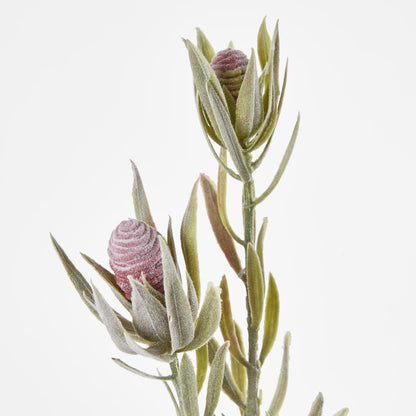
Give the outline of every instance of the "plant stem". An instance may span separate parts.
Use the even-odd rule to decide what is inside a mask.
[[[177,394],[177,398],[179,403],[181,415],[184,415],[183,405],[181,397],[181,393],[179,381],[179,362],[177,357],[175,357],[173,361],[170,362],[170,367],[172,372],[173,382],[174,387]]]
[[[260,370],[257,364],[258,344],[258,329],[252,326],[250,307],[248,300],[248,291],[246,300],[247,310],[247,322],[249,349],[248,356],[250,365],[247,370],[247,376],[248,380],[247,387],[247,401],[246,416],[259,416],[258,395],[258,389]],[[251,157],[248,152],[245,156],[246,165],[250,171],[250,181],[244,183],[243,194],[243,216],[244,228],[245,250],[245,264],[247,270],[247,249],[249,243],[255,245],[255,223],[256,219],[255,212],[255,206],[253,202],[255,198],[254,182],[251,176]],[[247,292],[247,283],[246,290]]]

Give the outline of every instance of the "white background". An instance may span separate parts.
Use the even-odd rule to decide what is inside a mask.
[[[6,1],[0,3],[0,112],[1,266],[0,413],[10,415],[147,415],[174,414],[162,384],[126,373],[110,361],[112,355],[148,371],[155,371],[155,363],[121,354],[113,345],[105,331],[78,298],[50,244],[48,232],[52,232],[87,278],[103,285],[77,253],[82,250],[106,266],[106,246],[111,231],[121,220],[132,216],[130,158],[138,162],[155,218],[162,232],[170,214],[177,230],[193,183],[201,170],[215,178],[216,167],[202,136],[193,101],[191,73],[181,36],[195,40],[194,27],[201,27],[217,50],[224,48],[230,39],[247,53],[255,45],[258,26],[267,14],[269,30],[279,17],[283,58],[290,57],[289,81],[283,115],[270,153],[256,180],[259,193],[269,182],[278,164],[299,109],[303,117],[297,147],[279,188],[259,209],[259,218],[270,217],[265,261],[278,280],[282,305],[279,337],[262,379],[264,403],[270,401],[280,364],[283,334],[287,329],[293,333],[290,384],[282,415],[306,415],[317,392],[324,392],[326,416],[348,405],[353,416],[414,414],[416,360],[415,313],[416,157],[414,117],[416,86],[414,6],[413,1],[326,1],[152,1]],[[210,280],[218,283],[224,269],[232,282],[232,298],[239,321],[243,323],[243,294],[213,240],[202,204],[199,213],[199,243],[204,286]],[[233,225],[240,227],[239,189],[233,183],[229,205]],[[220,408],[228,416],[239,414],[225,399]]]

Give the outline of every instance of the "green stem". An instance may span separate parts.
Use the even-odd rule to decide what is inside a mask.
[[[184,411],[183,406],[181,395],[181,390],[179,380],[179,362],[177,357],[175,357],[170,363],[170,367],[172,372],[172,376],[174,378],[172,379],[175,390],[177,394],[177,398],[179,403],[181,416],[182,415],[184,415]]]
[[[258,330],[252,324],[251,319],[250,306],[248,300],[248,292],[247,295],[247,322],[249,349],[248,356],[250,365],[247,370],[247,376],[248,380],[247,387],[247,399],[246,416],[259,416],[258,395],[260,369],[257,364],[258,358]],[[247,269],[247,251],[248,243],[255,244],[255,224],[256,218],[254,201],[255,197],[254,183],[251,174],[251,156],[247,152],[245,159],[247,167],[250,169],[250,181],[244,183],[243,194],[243,214],[244,228],[245,250],[245,261]]]

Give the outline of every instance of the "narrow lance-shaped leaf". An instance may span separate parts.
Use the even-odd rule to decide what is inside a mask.
[[[204,344],[203,346],[199,348],[195,351],[196,355],[196,366],[197,364],[196,374],[198,393],[201,391],[203,384],[205,380],[208,367],[208,344]]]
[[[82,257],[95,269],[106,282],[110,287],[117,298],[124,307],[129,311],[131,311],[131,302],[125,297],[123,292],[118,285],[115,279],[114,274],[96,262],[91,258],[85,254],[81,253]]]
[[[257,128],[261,121],[262,115],[262,106],[259,83],[258,80],[256,67],[254,51],[252,51],[251,57],[239,92],[236,104],[236,112],[235,131],[239,139],[244,142]]]
[[[214,79],[215,75],[209,79],[206,84],[207,94],[208,95],[212,110],[218,129],[227,149],[229,152],[232,160],[240,176],[244,182],[248,182],[251,180],[251,176],[245,161],[241,146],[231,123],[230,117],[226,108],[226,104],[222,100],[215,87]]]
[[[204,301],[202,305],[201,310],[195,325],[195,334],[194,338],[190,344],[185,346],[181,351],[186,351],[196,349],[207,343],[211,338],[217,329],[218,328],[221,316],[221,302],[218,288],[215,288],[212,283],[209,283],[207,289]]]
[[[213,416],[219,400],[223,382],[224,375],[226,354],[228,349],[228,341],[217,350],[217,351],[212,362],[211,367],[208,383],[204,416]]]
[[[134,180],[132,193],[136,219],[144,222],[156,229],[150,210],[147,198],[144,189],[143,184],[136,165],[131,161],[133,173]]]
[[[246,408],[244,397],[243,393],[242,393],[237,385],[227,364],[226,363],[224,371],[223,390],[228,397],[243,410]],[[218,342],[213,338],[208,342],[208,346],[209,360],[211,364],[213,360],[215,355],[215,354],[219,347]]]
[[[321,416],[323,411],[324,398],[323,397],[322,393],[319,393],[312,405],[312,407],[310,411],[309,416]]]
[[[231,355],[231,369],[233,377],[235,381],[241,392],[245,395],[246,390],[247,376],[247,367],[242,364],[238,361]],[[239,344],[240,349],[244,356],[245,352],[243,342],[243,338],[241,329],[235,321],[234,324],[235,330]]]
[[[133,279],[130,279],[130,283],[132,287],[132,308],[133,322],[138,333],[140,335],[152,341],[168,345],[170,340],[170,334],[166,308],[151,294],[143,284]]]
[[[238,275],[241,270],[241,263],[236,251],[233,239],[225,227],[221,219],[218,207],[217,195],[214,184],[212,182],[206,175],[201,175],[200,179],[206,205],[208,216],[217,241],[220,247],[224,253],[230,265]]]
[[[217,93],[220,100],[225,107],[226,103],[226,100],[221,86],[219,81],[206,58],[200,50],[188,40],[184,40],[185,44],[188,50],[189,57],[195,86],[202,104],[203,108],[207,114],[208,120],[215,132],[217,137],[220,138],[218,127],[213,113],[212,106],[208,97],[206,86],[207,81],[211,79],[213,86]],[[220,140],[220,144],[223,145],[223,144]]]
[[[263,222],[258,235],[256,250],[262,267],[263,273],[264,271],[264,249],[263,251],[264,245],[264,240],[268,223],[268,219],[266,216],[264,219],[263,217]]]
[[[121,360],[116,358],[112,358],[113,361],[122,368],[133,373],[142,377],[151,379],[160,380],[170,380],[172,379],[172,375],[167,376],[155,375],[149,374],[145,372],[135,368],[127,364]]]
[[[234,322],[232,314],[231,304],[229,296],[228,284],[225,276],[223,276],[220,284],[221,292],[222,308],[221,323],[220,327],[224,340],[230,342],[230,352],[238,361],[244,365],[249,365],[242,352],[240,348],[239,344],[235,330]]]
[[[286,394],[288,382],[289,351],[290,344],[291,340],[291,336],[289,332],[285,334],[284,345],[284,349],[281,367],[278,383],[268,411],[268,416],[274,416],[278,415],[284,400]]]
[[[266,18],[264,18],[259,29],[257,40],[257,47],[258,55],[260,63],[262,70],[265,67],[268,60],[270,48],[270,37],[267,30],[266,23]]]
[[[217,188],[217,201],[218,209],[222,223],[228,232],[239,244],[244,245],[244,241],[235,233],[230,224],[228,219],[226,206],[227,184],[227,173],[221,164],[218,165]],[[219,156],[224,165],[227,165],[227,151],[225,148],[221,148]]]
[[[174,262],[178,269],[178,273],[180,278],[180,273],[178,265],[177,255],[176,251],[176,247],[173,234],[172,223],[171,217],[169,216],[167,231],[167,244],[169,248]]]
[[[179,371],[179,378],[182,403],[185,416],[199,416],[197,387],[194,369],[192,363],[187,354],[184,354],[180,364]]]
[[[253,327],[258,328],[262,319],[264,298],[264,279],[260,261],[256,252],[252,244],[249,242],[247,250],[247,283],[248,297],[250,309],[251,319]]]
[[[194,321],[197,319],[199,304],[195,289],[191,278],[188,273],[186,273],[187,281],[187,294],[188,300],[191,310],[191,311]]]
[[[211,61],[215,54],[214,50],[212,46],[205,35],[200,28],[196,28],[197,34],[197,46],[199,50],[201,50],[202,54],[204,55],[208,62],[212,62]]]
[[[277,171],[271,183],[267,189],[254,201],[255,204],[259,204],[261,202],[272,192],[279,182],[285,170],[288,163],[294,147],[298,133],[300,121],[300,116],[299,114],[289,143],[287,147],[284,155]]]
[[[187,270],[192,280],[198,300],[200,299],[200,286],[199,265],[197,247],[197,193],[198,179],[193,186],[190,198],[182,221],[180,233],[182,250],[184,257]]]
[[[79,271],[70,260],[62,248],[57,242],[51,234],[50,236],[53,244],[68,275],[71,281],[81,298],[84,302],[90,311],[99,319],[99,316],[96,310],[90,304],[95,302],[93,302],[93,297],[92,288]]]
[[[171,340],[172,353],[190,343],[194,336],[194,330],[193,319],[189,303],[178,276],[177,270],[169,250],[163,238],[159,237],[162,257],[164,284],[164,288]]]
[[[263,364],[267,356],[271,350],[275,341],[277,333],[278,328],[279,314],[279,295],[276,283],[274,278],[271,272],[269,275],[268,290],[267,294],[265,311],[264,330],[263,341],[259,361]]]

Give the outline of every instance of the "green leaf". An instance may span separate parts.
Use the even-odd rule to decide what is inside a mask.
[[[226,105],[219,94],[215,86],[216,77],[212,76],[206,83],[206,89],[214,118],[221,136],[237,170],[240,176],[244,182],[248,182],[251,180],[251,176],[245,162],[243,152],[231,122],[229,114]]]
[[[202,53],[204,55],[208,62],[212,62],[211,61],[215,54],[215,52],[212,46],[205,35],[200,28],[196,28],[197,34],[197,46],[198,48]]]
[[[266,216],[264,219],[263,217],[263,222],[258,235],[256,250],[261,264],[262,269],[264,272],[264,249],[263,251],[264,245],[264,240],[267,227],[268,223],[268,219]]]
[[[230,117],[231,123],[234,127],[235,123],[236,117],[236,103],[234,97],[225,85],[222,85],[223,90],[225,98],[226,98],[227,105]]]
[[[197,319],[198,314],[199,304],[195,289],[191,278],[188,273],[186,273],[187,281],[187,295],[191,310],[194,321]]]
[[[130,277],[129,281],[132,288],[132,309],[133,323],[139,335],[151,341],[160,343],[167,346],[170,342],[170,335],[166,309],[146,288],[143,284],[136,280]]]
[[[187,270],[192,280],[198,300],[200,299],[200,277],[197,244],[197,190],[199,180],[197,180],[193,186],[190,198],[182,221],[180,233],[182,250]]]
[[[173,378],[172,375],[166,376],[155,375],[149,374],[133,367],[132,367],[121,360],[116,358],[112,358],[113,361],[118,365],[124,369],[142,377],[151,379],[160,380],[170,380]]]
[[[312,405],[312,407],[310,411],[309,416],[321,416],[322,414],[324,401],[322,393],[319,393]]]
[[[269,57],[270,45],[270,37],[267,30],[266,23],[266,18],[264,18],[259,29],[257,40],[257,50],[260,63],[262,70],[265,67]]]
[[[186,416],[199,416],[198,401],[198,397],[196,379],[194,369],[192,363],[187,354],[184,354],[180,364],[179,371],[179,379],[181,394],[181,401],[183,405],[183,409]]]
[[[236,112],[235,131],[240,141],[244,142],[258,127],[261,121],[262,115],[262,105],[260,91],[257,74],[254,51],[252,51],[251,57],[239,92],[236,104]]]
[[[197,364],[196,374],[198,393],[201,391],[206,375],[208,367],[208,344],[204,344],[203,346],[195,350],[196,356],[196,366]]]
[[[264,302],[264,279],[262,270],[260,260],[252,244],[249,242],[247,250],[247,282],[248,298],[250,307],[251,319],[253,327],[258,328],[262,319]]]
[[[254,204],[258,204],[264,200],[275,188],[279,182],[285,170],[291,156],[297,137],[299,128],[300,120],[300,115],[298,114],[297,120],[290,140],[283,157],[278,169],[271,183],[267,189],[254,201]]]
[[[57,242],[51,234],[50,236],[54,247],[57,252],[64,267],[71,281],[81,298],[84,302],[90,311],[99,319],[99,315],[95,309],[88,301],[93,303],[93,295],[91,287],[79,271],[70,260],[62,248]]]
[[[217,194],[214,185],[208,176],[202,174],[200,177],[200,181],[204,196],[208,215],[214,234],[219,245],[230,265],[238,275],[241,270],[241,263],[236,251],[233,239],[222,222],[218,206]]]
[[[131,161],[133,173],[134,180],[132,193],[135,212],[137,220],[143,221],[152,227],[156,229],[150,210],[146,195],[144,189],[143,184],[136,165]]]
[[[123,292],[118,285],[115,279],[114,274],[109,271],[105,268],[96,262],[91,258],[85,254],[81,253],[82,257],[95,269],[111,288],[114,294],[121,304],[130,312],[131,310],[131,302],[125,297]]]
[[[182,350],[187,351],[199,348],[210,340],[217,329],[219,325],[221,316],[221,304],[219,292],[219,289],[214,287],[212,283],[209,283],[207,289],[204,301],[202,305],[201,310],[195,325],[195,334],[194,338],[190,344],[185,346]]]
[[[206,58],[200,50],[188,40],[184,40],[185,44],[188,50],[189,57],[195,86],[203,108],[205,111],[209,122],[214,130],[217,137],[220,138],[218,131],[218,127],[216,123],[206,87],[207,81],[211,79],[213,86],[217,93],[220,100],[225,107],[226,105],[226,100],[221,86],[219,81]]]
[[[164,279],[164,287],[165,297],[171,340],[172,353],[183,347],[191,342],[194,336],[194,327],[192,314],[188,300],[180,282],[176,266],[173,261],[169,248],[163,238],[159,237],[161,250]]]
[[[237,337],[235,330],[234,322],[232,314],[231,304],[229,296],[228,284],[225,275],[222,278],[220,285],[221,291],[222,311],[220,328],[223,336],[224,340],[230,342],[230,352],[241,364],[245,365],[249,365],[242,352]]]
[[[277,333],[278,328],[279,314],[279,295],[276,283],[274,277],[270,272],[269,277],[268,290],[267,294],[265,312],[264,330],[263,341],[259,361],[263,364],[267,356],[271,350],[275,341]]]
[[[204,416],[213,416],[219,400],[223,382],[224,375],[226,354],[228,349],[228,341],[217,350],[217,351],[212,362],[211,367],[208,383]]]
[[[268,416],[274,416],[278,415],[284,400],[286,394],[288,382],[289,349],[291,341],[291,336],[288,331],[285,336],[284,343],[284,349],[281,367],[278,383],[268,411]]]
[[[349,414],[349,410],[348,408],[344,408],[342,409],[335,414],[334,416],[347,416]]]
[[[245,397],[246,388],[247,376],[247,367],[242,364],[238,361],[231,355],[231,369],[233,377],[236,383],[242,393]],[[235,330],[239,344],[240,349],[244,356],[244,349],[242,333],[240,328],[235,321],[234,324]]]
[[[177,255],[176,251],[176,247],[173,234],[172,223],[171,217],[169,216],[167,231],[167,244],[169,248],[174,262],[178,269],[178,273],[180,278],[180,273],[178,265]]]
[[[223,386],[222,387],[224,392],[233,402],[239,406],[239,408],[244,410],[246,407],[243,394],[240,390],[236,383],[228,366],[229,365],[225,365],[224,374]],[[218,350],[219,346],[216,340],[213,337],[208,344],[208,352],[210,364],[213,361],[215,354]]]
[[[117,347],[123,352],[130,354],[137,354],[167,362],[171,361],[173,357],[165,354],[155,354],[139,346],[125,330],[116,314],[106,301],[99,291],[92,285],[93,295],[93,301],[97,309],[97,311],[110,336]]]

